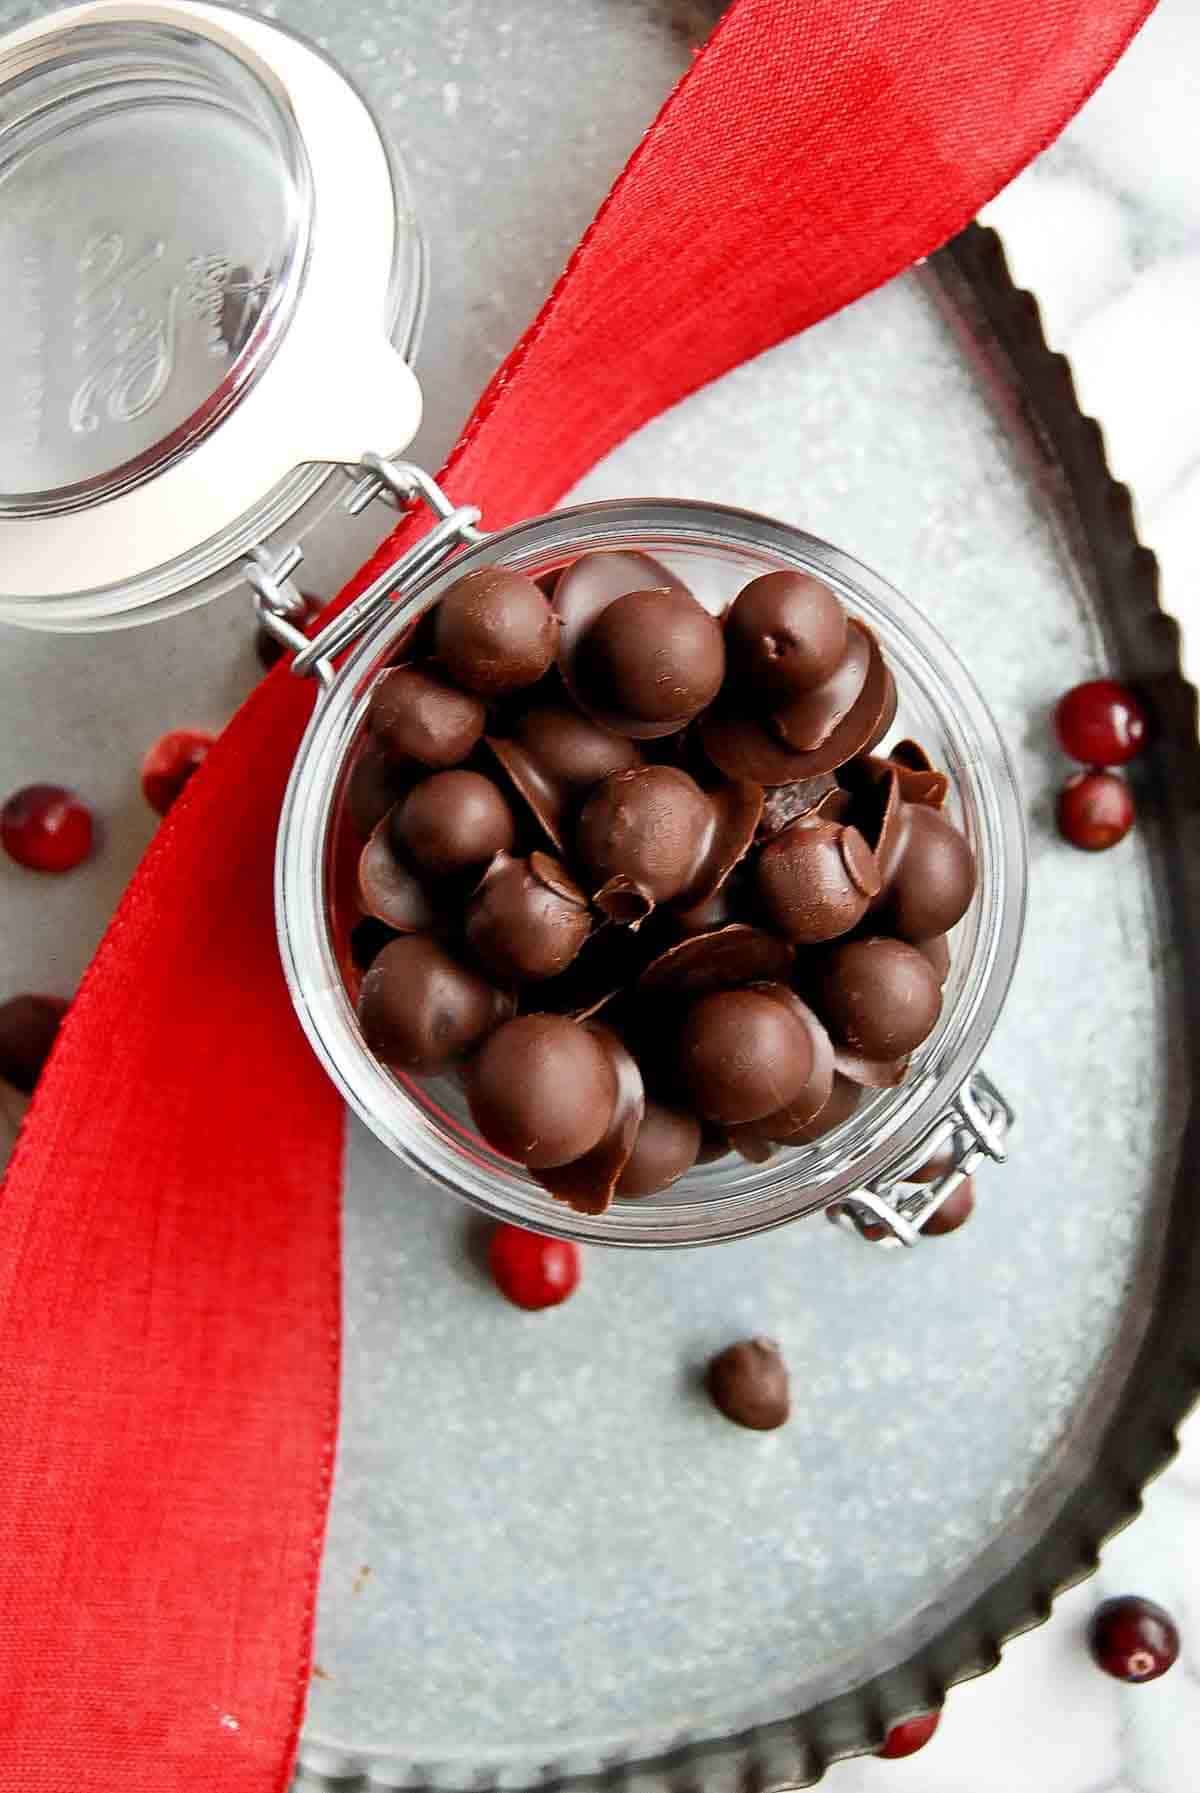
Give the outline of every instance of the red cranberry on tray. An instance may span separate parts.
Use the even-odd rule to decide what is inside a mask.
[[[1076,774],[1063,786],[1058,799],[1057,815],[1060,832],[1069,843],[1084,851],[1099,852],[1115,846],[1127,835],[1134,821],[1134,804],[1128,785],[1118,774],[1106,771],[1090,771]]]
[[[92,812],[77,794],[58,785],[36,784],[22,788],[10,796],[0,810],[0,841],[11,859],[30,870],[56,875],[71,871],[91,855],[95,833]]]
[[[141,788],[147,802],[159,816],[165,816],[191,777],[203,763],[213,743],[214,736],[200,731],[182,729],[170,731],[159,738],[146,753],[141,766]]]
[[[578,1247],[571,1242],[549,1237],[503,1222],[494,1229],[489,1246],[489,1266],[497,1289],[514,1305],[532,1312],[561,1304],[575,1291],[581,1275],[581,1257]]]
[[[1168,1671],[1178,1658],[1180,1645],[1178,1629],[1170,1615],[1159,1605],[1138,1595],[1106,1599],[1093,1615],[1089,1631],[1089,1645],[1096,1664],[1115,1679],[1138,1684],[1156,1679]]]
[[[903,1722],[891,1728],[876,1755],[883,1759],[898,1759],[914,1754],[927,1745],[936,1731],[940,1721],[940,1712],[934,1711]]]
[[[1055,710],[1055,727],[1060,745],[1068,756],[1087,766],[1106,767],[1124,765],[1137,756],[1145,744],[1147,729],[1145,713],[1134,692],[1113,679],[1098,679],[1078,685],[1064,695]]]

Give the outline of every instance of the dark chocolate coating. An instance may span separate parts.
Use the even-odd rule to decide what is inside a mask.
[[[792,1143],[814,1142],[841,1126],[854,1112],[861,1098],[861,1087],[835,1071],[830,1098],[812,1122],[798,1129],[792,1137]]]
[[[435,878],[449,876],[488,864],[497,853],[510,850],[515,836],[512,813],[496,785],[479,773],[457,770],[434,774],[414,787],[393,812],[388,825],[393,848],[421,872]]]
[[[805,752],[820,748],[849,713],[862,693],[870,663],[869,639],[860,629],[848,632],[841,660],[823,684],[799,692],[773,712],[773,727],[786,746]]]
[[[847,943],[830,949],[819,971],[814,992],[815,1004],[837,1041],[872,1059],[892,1060],[912,1051],[932,1032],[941,1010],[941,988],[932,965],[915,947],[895,939],[877,937]]]
[[[948,932],[964,916],[975,890],[975,866],[969,845],[959,830],[934,808],[914,804],[906,806],[906,835],[898,866],[887,892],[883,924],[907,941],[918,942]]]
[[[451,686],[426,667],[410,664],[393,668],[382,676],[372,691],[367,713],[367,727],[389,756],[435,769],[450,768],[465,760],[482,737],[486,719],[484,705],[475,697]]]
[[[873,854],[857,829],[829,821],[801,819],[779,833],[763,847],[755,867],[758,899],[771,926],[794,944],[814,945],[837,938],[856,927],[881,885]]]
[[[476,973],[458,963],[427,935],[410,935],[396,939],[382,949],[364,975],[358,1003],[359,1020],[368,1046],[383,1063],[395,1071],[426,1074],[439,1072],[477,1045],[502,1016],[506,1007],[502,995]]]
[[[679,1034],[679,1072],[699,1115],[726,1126],[756,1121],[781,1109],[802,1093],[813,1072],[813,1047],[806,1027],[786,1006],[758,990],[727,990],[701,998],[688,1009]]]
[[[612,773],[642,764],[641,752],[632,741],[612,733],[574,709],[560,704],[531,709],[520,721],[513,739],[488,738],[488,746],[552,843],[561,852],[564,846],[563,828],[571,797],[594,786]]]
[[[738,922],[687,937],[656,956],[640,975],[639,990],[643,996],[663,994],[690,999],[759,981],[779,981],[788,977],[794,951],[774,934]]]
[[[888,725],[888,712],[895,699],[894,687],[875,638],[863,625],[851,619],[849,630],[867,639],[869,660],[861,693],[848,712],[818,748],[802,752],[787,745],[772,722],[746,707],[739,694],[712,706],[697,725],[706,757],[729,778],[750,780],[771,787],[809,779],[837,770],[880,738]]]
[[[724,641],[719,624],[691,595],[674,589],[631,592],[610,603],[578,639],[570,668],[570,683],[583,707],[614,731],[639,739],[649,739],[679,730],[710,703],[720,689],[725,669]]]
[[[606,1132],[590,1151],[564,1165],[533,1172],[537,1180],[555,1196],[576,1211],[594,1214],[604,1213],[611,1204],[617,1185],[634,1148],[645,1110],[645,1092],[640,1067],[622,1040],[602,1022],[587,1022],[587,1031],[600,1045],[608,1057],[616,1079],[617,1097]]]
[[[928,939],[918,942],[918,948],[927,959],[933,968],[940,984],[944,987],[951,967],[951,953],[948,939],[943,935],[936,935]]]
[[[414,873],[397,859],[391,842],[389,818],[385,819],[377,825],[360,856],[358,870],[358,894],[365,913],[400,933],[418,933],[433,930],[436,916],[428,894]]]
[[[347,777],[344,794],[345,810],[353,827],[364,838],[369,837],[382,819],[393,807],[403,790],[403,776],[379,745],[368,739],[357,756]]]
[[[803,816],[816,814],[825,819],[837,821],[844,819],[851,803],[848,794],[841,789],[835,776],[830,773],[807,779],[776,786],[765,791],[763,807],[757,830],[759,841],[766,841]]]
[[[789,1380],[786,1365],[777,1344],[766,1338],[752,1338],[733,1344],[714,1357],[708,1367],[706,1382],[712,1402],[727,1419],[749,1429],[764,1431],[776,1429],[788,1420],[790,1409]]]
[[[489,700],[536,683],[554,662],[558,625],[546,596],[532,578],[499,568],[483,568],[461,578],[446,592],[436,609],[434,641],[436,652],[451,679],[461,687]]]
[[[771,698],[785,699],[823,683],[834,673],[846,648],[847,616],[835,594],[814,576],[781,570],[754,579],[738,594],[725,619],[726,646],[732,678]]]
[[[706,843],[713,816],[708,798],[689,775],[671,766],[649,765],[613,774],[602,782],[586,800],[575,831],[579,858],[600,885],[616,879],[624,880],[651,905],[668,901],[690,888],[698,855]]]
[[[571,1163],[596,1147],[610,1127],[617,1101],[618,1083],[612,1060],[600,1041],[584,1025],[562,1016],[535,1014],[509,1021],[492,1034],[466,1072],[465,1081],[471,1112],[482,1135],[497,1151],[534,1169],[548,1169]]]
[[[922,1237],[946,1236],[956,1231],[970,1219],[975,1207],[975,1185],[973,1177],[967,1176],[925,1222],[921,1229]]]
[[[718,891],[734,869],[744,858],[753,843],[763,809],[764,793],[760,785],[742,781],[724,781],[708,794],[709,819],[688,886],[680,900],[683,907],[692,908]]]
[[[537,851],[526,860],[498,854],[466,906],[465,937],[471,949],[487,971],[499,980],[539,980],[557,976],[573,961],[591,931],[591,918],[586,897],[557,861]]]
[[[787,986],[774,983],[759,983],[751,988],[784,1005],[805,1030],[811,1054],[810,1070],[803,1088],[784,1105],[757,1121],[730,1128],[730,1135],[737,1149],[753,1161],[760,1162],[770,1155],[769,1145],[807,1137],[807,1129],[819,1120],[831,1098],[835,1078],[833,1045],[823,1024],[797,993]]]
[[[695,1165],[701,1149],[701,1127],[694,1115],[647,1100],[641,1123],[628,1160],[616,1184],[616,1194],[624,1196],[639,1196],[660,1192],[675,1183]]]

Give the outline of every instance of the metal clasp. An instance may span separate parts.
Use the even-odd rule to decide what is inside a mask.
[[[437,519],[431,528],[391,565],[361,595],[311,639],[295,624],[304,604],[292,578],[304,558],[302,549],[294,544],[274,560],[260,547],[244,563],[245,576],[254,593],[255,610],[262,624],[293,656],[290,670],[297,676],[315,675],[326,688],[334,677],[334,658],[372,625],[380,613],[455,554],[485,538],[477,526],[481,512],[474,506],[455,506],[432,478],[418,466],[367,453],[360,464],[362,475],[347,494],[343,505],[349,514],[358,515],[375,499],[391,503],[399,510],[416,500],[424,503]]]
[[[839,1199],[826,1210],[826,1217],[875,1245],[912,1247],[918,1242],[925,1224],[986,1158],[1001,1164],[1007,1156],[1007,1139],[1015,1120],[1014,1110],[986,1074],[977,1069],[961,1088],[950,1110],[904,1158],[883,1177]],[[949,1167],[935,1182],[914,1184],[912,1175],[949,1146]]]

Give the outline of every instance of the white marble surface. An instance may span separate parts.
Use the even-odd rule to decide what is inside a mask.
[[[1200,302],[1200,0],[1164,0],[1138,43],[1062,139],[991,208],[1018,278],[1038,291],[1050,340],[1072,357],[1084,405],[1105,424],[1113,467],[1134,489],[1142,532],[1161,557],[1168,603],[1191,627],[1192,675],[1200,670],[1200,357],[1195,349]],[[1183,1455],[1148,1493],[1145,1514],[1107,1549],[1099,1576],[1062,1599],[1047,1625],[1008,1646],[998,1671],[953,1692],[934,1743],[910,1761],[839,1763],[825,1783],[836,1793],[867,1793],[887,1787],[950,1793],[1194,1793],[1200,1775],[1200,1429],[1200,1418],[1185,1432]],[[0,867],[0,898],[7,921],[0,965],[9,986],[71,990],[107,913],[151,832],[130,769],[158,730],[184,723],[218,723],[255,676],[241,601],[170,624],[153,646],[143,635],[95,644],[0,635],[5,650],[3,771],[10,784],[41,776],[76,781],[87,764],[90,794],[108,818],[108,846],[83,885],[70,879],[31,902],[11,868]],[[636,8],[642,49],[626,71],[601,38],[590,61],[589,117],[610,94],[614,116],[601,141],[585,136],[534,168],[520,162],[520,132],[504,135],[503,153],[519,170],[526,215],[504,231],[473,200],[479,170],[459,159],[461,137],[450,129],[413,162],[420,203],[449,183],[458,253],[487,251],[491,259],[474,310],[449,322],[432,317],[423,369],[430,405],[423,446],[427,460],[451,437],[469,399],[548,284],[684,53],[659,56],[653,5]],[[1091,1666],[1081,1640],[1086,1618],[1102,1594],[1141,1591],[1173,1609],[1184,1634],[1184,1659],[1161,1683],[1134,1690],[1109,1682]],[[448,121],[483,102],[464,78],[438,87]],[[62,690],[86,692],[93,678],[104,703],[77,702],[49,715],[40,696],[55,679]],[[340,555],[317,561],[329,590],[350,552],[343,540]],[[312,31],[314,18],[283,4],[279,14]],[[360,14],[366,54],[372,7],[344,0]],[[517,253],[533,231],[541,231],[538,257]],[[495,8],[495,33],[504,34],[503,8]]]

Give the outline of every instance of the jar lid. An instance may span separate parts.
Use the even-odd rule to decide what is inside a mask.
[[[417,380],[390,338],[401,235],[411,229],[379,131],[359,94],[316,50],[277,27],[217,5],[96,0],[9,33],[0,46],[0,389],[11,396],[0,416],[0,615],[37,624],[103,623],[194,590],[199,579],[229,568],[301,503],[334,463],[356,463],[365,451],[393,452],[410,442],[421,414]]]

